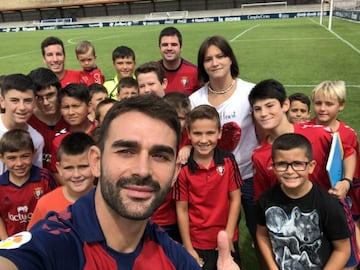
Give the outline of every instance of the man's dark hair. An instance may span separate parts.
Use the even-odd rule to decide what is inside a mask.
[[[52,45],[60,45],[62,48],[62,50],[65,57],[65,52],[64,45],[62,40],[56,37],[52,36],[50,36],[43,40],[41,44],[41,49],[43,57],[45,56],[45,48]]]
[[[167,36],[177,36],[177,37],[181,48],[182,46],[182,36],[180,32],[177,28],[173,27],[166,27],[160,32],[159,39],[159,46],[161,45],[161,41],[162,37]]]
[[[109,128],[113,120],[117,117],[125,113],[133,111],[139,112],[144,114],[155,119],[159,120],[163,122],[171,128],[175,133],[177,137],[177,142],[176,149],[178,148],[181,138],[181,129],[180,124],[177,113],[174,109],[161,98],[152,94],[147,95],[139,96],[121,100],[120,102],[115,103],[111,109],[107,113],[101,126],[100,133],[98,145],[102,152],[104,149],[105,142],[108,136]]]

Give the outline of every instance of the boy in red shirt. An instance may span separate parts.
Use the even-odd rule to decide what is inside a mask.
[[[32,79],[35,86],[35,100],[36,108],[27,123],[36,130],[43,136],[44,140],[43,157],[42,156],[43,163],[43,167],[49,169],[51,164],[52,155],[52,143],[56,133],[68,128],[69,126],[64,120],[60,112],[59,95],[61,88],[60,82],[57,76],[50,69],[41,67],[31,71],[28,76]]]
[[[101,71],[96,65],[96,56],[95,49],[92,43],[88,41],[82,41],[76,46],[75,51],[77,59],[79,63],[82,68],[82,71],[80,71],[80,82],[88,86],[94,83],[100,84],[104,84],[104,76]]]
[[[313,108],[315,117],[311,121],[311,123],[326,126],[330,128],[332,132],[338,132],[338,133],[343,144],[350,145],[355,151],[357,159],[357,163],[354,176],[354,179],[349,179],[354,182],[354,187],[348,193],[352,201],[352,205],[351,209],[356,226],[358,247],[360,249],[360,204],[359,200],[360,196],[359,155],[359,146],[358,137],[356,131],[338,119],[338,114],[345,108],[346,94],[345,81],[323,81],[314,88],[311,96],[313,104]]]
[[[200,105],[192,110],[189,114],[187,126],[189,137],[193,146],[188,162],[181,170],[173,191],[173,195],[176,200],[176,208],[179,228],[183,244],[186,249],[205,270],[216,269],[216,262],[218,255],[216,248],[216,236],[220,230],[224,230],[228,233],[230,249],[235,262],[240,266],[240,256],[237,243],[238,239],[238,223],[241,206],[241,193],[240,188],[242,181],[236,161],[233,155],[216,147],[218,141],[221,137],[221,126],[218,112],[214,107],[207,105]]]
[[[20,129],[13,129],[6,132],[2,137],[0,141],[0,154],[3,161],[7,167],[7,171],[0,175],[0,196],[1,200],[0,207],[0,240],[6,239],[9,236],[25,230],[28,223],[32,215],[36,205],[41,196],[47,193],[57,186],[50,173],[45,169],[32,165],[32,160],[34,153],[34,147],[32,139],[27,131]]]

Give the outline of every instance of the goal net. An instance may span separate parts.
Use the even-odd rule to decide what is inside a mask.
[[[339,15],[344,18],[355,20],[360,20],[360,0],[321,0],[321,5],[320,22],[323,26],[323,11],[329,10],[328,30],[332,30],[332,18],[334,14]]]
[[[334,2],[334,10],[360,10],[360,0],[338,0],[340,1],[336,0]]]

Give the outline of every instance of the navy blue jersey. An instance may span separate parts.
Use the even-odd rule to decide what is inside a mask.
[[[169,238],[167,234],[154,223],[148,223],[143,236],[135,251],[131,253],[120,253],[107,246],[96,215],[94,200],[94,190],[87,195],[83,197],[65,211],[58,213],[52,212],[48,214],[47,218],[39,222],[28,232],[23,232],[4,241],[0,242],[0,256],[4,256],[14,262],[19,269],[34,270],[53,270],[57,269],[76,270],[82,269],[91,270],[99,269],[104,270],[108,269],[137,270],[150,268],[167,270],[176,269],[201,269],[195,261],[182,246]]]

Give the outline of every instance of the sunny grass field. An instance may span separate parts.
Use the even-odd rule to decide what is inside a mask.
[[[240,76],[245,79],[256,83],[263,79],[274,78],[286,85],[289,93],[300,91],[309,94],[314,86],[324,80],[344,80],[347,84],[347,92],[348,96],[346,110],[341,114],[340,118],[360,133],[360,24],[334,18],[333,30],[336,34],[331,33],[318,24],[319,18],[304,18],[302,19],[264,20],[233,22],[175,25],[183,33],[183,56],[196,64],[198,47],[206,37],[213,35],[222,35],[230,41],[240,65]],[[52,35],[60,37],[66,45],[67,61],[67,68],[75,69],[79,68],[74,52],[75,45],[81,40],[91,40],[96,48],[98,65],[108,80],[114,76],[111,57],[112,50],[119,45],[127,45],[135,50],[138,64],[159,59],[158,42],[158,34],[165,25],[159,26],[140,26],[109,28],[61,30],[11,33],[0,33],[0,74],[19,73],[27,73],[31,70],[43,65],[40,49],[40,43],[46,37]],[[246,230],[242,219],[240,234],[240,247],[244,265],[242,269],[251,270],[259,270],[251,244],[251,240]]]

